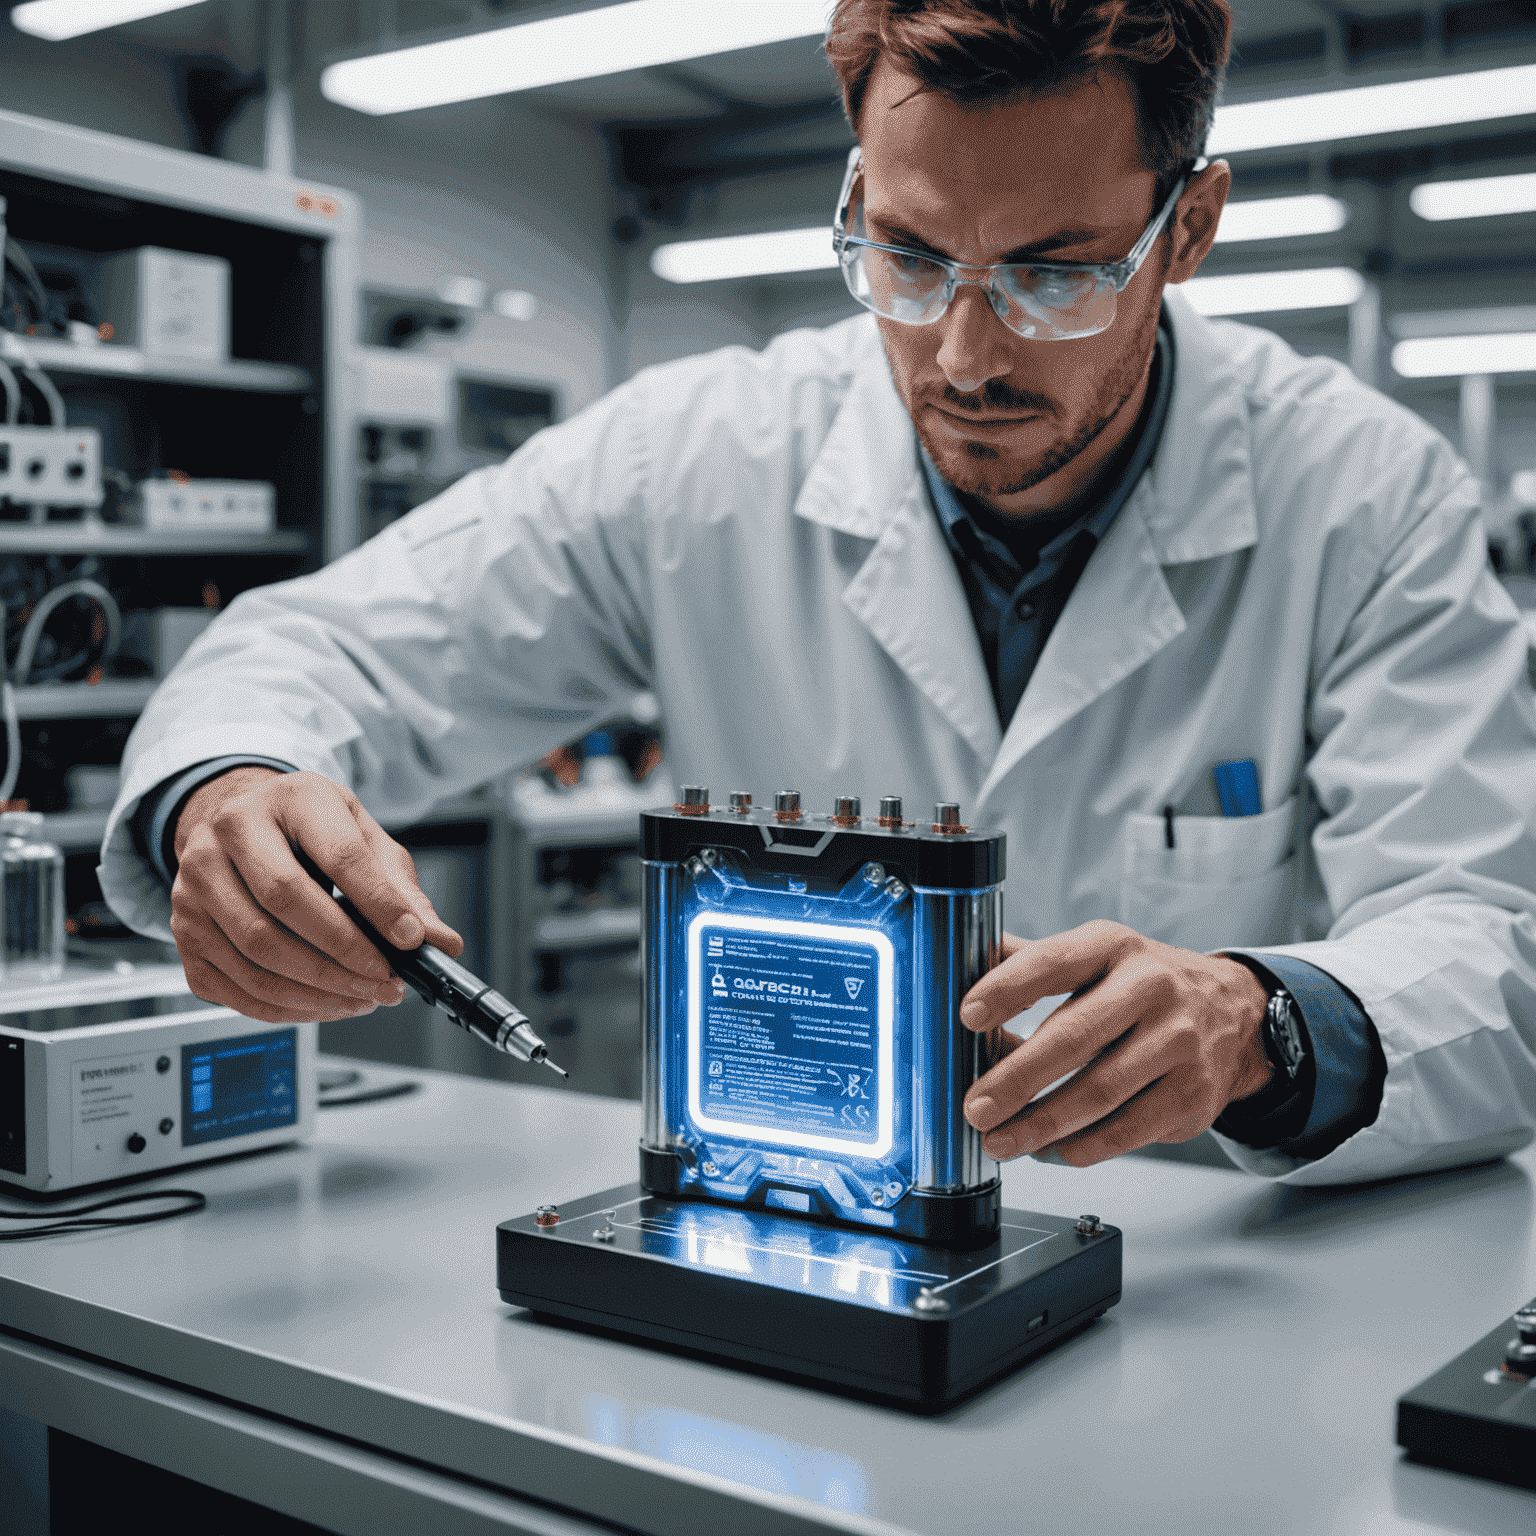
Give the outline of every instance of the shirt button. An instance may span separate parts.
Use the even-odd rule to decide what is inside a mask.
[[[1027,621],[1034,617],[1035,611],[1035,606],[1027,601],[1021,601],[1015,605],[1015,612],[1020,620]]]

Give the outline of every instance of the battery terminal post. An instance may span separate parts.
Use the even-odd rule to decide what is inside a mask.
[[[681,815],[696,816],[707,815],[710,810],[709,789],[704,786],[685,786],[680,789],[681,799],[673,805],[674,812]]]
[[[802,820],[801,799],[799,790],[783,790],[775,793],[774,816],[776,821],[783,823],[793,823]]]
[[[960,821],[960,806],[954,802],[940,802],[935,805],[932,832],[941,835],[959,835],[968,832],[968,827]]]
[[[861,822],[861,802],[858,797],[840,796],[835,799],[833,812],[829,819],[835,825],[842,828],[857,828]]]

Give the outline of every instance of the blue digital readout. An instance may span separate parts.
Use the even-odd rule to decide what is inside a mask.
[[[689,924],[688,1021],[688,1082],[690,1115],[701,1130],[764,1143],[878,1159],[890,1152],[893,1136],[893,1028],[895,955],[890,939],[877,929],[707,911]]]
[[[182,1145],[191,1146],[297,1123],[297,1031],[292,1028],[265,1034],[241,1036],[182,1048]]]

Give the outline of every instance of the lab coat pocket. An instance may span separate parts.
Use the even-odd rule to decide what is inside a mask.
[[[1124,857],[1120,898],[1120,921],[1146,936],[1200,952],[1231,946],[1285,943],[1292,939],[1297,867],[1294,845],[1297,799],[1293,797],[1274,809],[1251,817],[1175,817],[1173,849],[1167,847],[1167,828],[1163,816],[1130,814],[1124,822]]]

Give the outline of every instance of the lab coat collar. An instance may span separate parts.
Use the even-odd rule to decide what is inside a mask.
[[[1178,287],[1165,289],[1164,304],[1174,341],[1175,365],[1173,393],[1161,443],[1137,493],[1148,493],[1141,510],[1146,529],[1162,565],[1182,564],[1234,553],[1258,542],[1248,408],[1244,386],[1213,325],[1194,309]]]
[[[942,533],[930,507],[910,417],[894,387],[874,320],[863,316],[846,324],[854,354],[852,383],[794,505],[795,515],[851,536],[876,541],[843,592],[842,601],[920,691],[978,755],[981,774],[994,759],[1001,737],[991,690],[967,601]]]
[[[860,316],[844,324],[852,349],[853,378],[848,391],[794,504],[795,515],[859,538],[878,539],[897,516],[920,479],[915,433],[908,413],[895,388],[873,316]]]
[[[1183,631],[1185,623],[1161,567],[1227,555],[1257,542],[1257,527],[1246,393],[1213,328],[1174,288],[1164,294],[1175,344],[1175,377],[1167,422],[1155,459],[1092,558],[1056,626],[1006,733],[1001,731],[968,605],[924,488],[912,424],[892,381],[873,320],[848,323],[855,353],[853,381],[795,504],[796,515],[877,544],[843,593],[843,602],[977,753],[986,776],[982,801],[1035,746],[1142,665]]]
[[[1175,377],[1169,413],[1157,453],[1128,502],[1087,565],[1049,639],[987,775],[978,809],[1031,750],[1134,672],[1187,627],[1162,567],[1223,556],[1251,546],[1258,540],[1246,396],[1214,330],[1175,289],[1164,295],[1174,339]]]
[[[1178,288],[1168,288],[1163,295],[1175,352],[1173,395],[1161,443],[1137,493],[1150,488],[1151,498],[1142,515],[1161,564],[1180,564],[1232,553],[1257,542],[1257,528],[1247,405],[1243,384],[1210,322],[1196,312]],[[795,515],[857,537],[877,539],[897,516],[921,474],[912,422],[893,384],[873,316],[845,322],[852,349],[853,382],[797,498]]]

